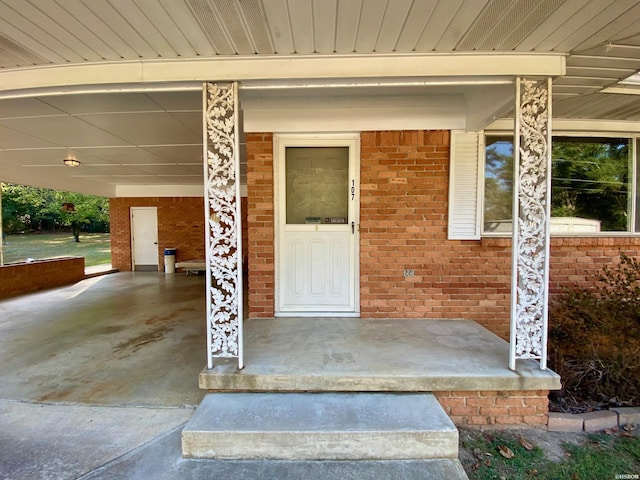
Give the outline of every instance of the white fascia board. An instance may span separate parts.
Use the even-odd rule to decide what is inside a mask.
[[[494,53],[442,53],[420,54],[266,56],[251,56],[156,60],[112,62],[30,67],[4,70],[0,73],[0,91],[17,93],[26,90],[58,87],[61,93],[72,92],[74,87],[93,85],[146,84],[174,82],[313,79],[362,78],[523,76],[557,76],[566,74],[565,55],[552,53]]]
[[[346,97],[334,98],[314,97],[276,98],[248,101],[244,104],[244,116],[243,131],[248,132],[324,132],[378,130],[449,129],[465,129],[465,110],[464,99],[460,94],[428,97],[374,97],[352,98]]]
[[[554,132],[568,132],[587,134],[594,133],[604,134],[608,133],[615,134],[635,134],[640,133],[640,123],[636,121],[603,120],[575,119],[552,119],[552,128]],[[514,119],[501,119],[491,123],[486,127],[485,131],[513,131],[514,127]]]
[[[245,112],[245,122],[243,127],[246,132],[323,132],[346,131],[397,130],[461,129],[465,129],[466,124],[463,110],[457,112],[450,109],[404,109],[379,108],[357,110],[353,109],[317,110],[289,110],[285,109],[255,110]]]
[[[115,197],[169,197],[200,197],[204,198],[204,184],[202,185],[117,185],[115,188]],[[246,185],[241,185],[241,196],[247,197],[247,189]]]

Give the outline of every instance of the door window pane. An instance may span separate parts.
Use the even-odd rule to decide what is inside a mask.
[[[349,147],[286,147],[285,158],[286,192],[286,224],[339,224],[348,222],[349,180]]]

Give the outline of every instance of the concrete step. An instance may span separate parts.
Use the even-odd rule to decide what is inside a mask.
[[[422,393],[399,394],[387,393],[212,393],[207,395],[183,430],[182,437],[183,456],[189,458],[318,460],[382,460],[441,459],[458,460],[458,431],[433,395]]]

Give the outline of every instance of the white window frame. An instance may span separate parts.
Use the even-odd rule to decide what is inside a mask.
[[[638,176],[640,172],[640,159],[637,145],[640,140],[640,135],[628,132],[566,131],[557,130],[552,132],[552,139],[556,137],[579,137],[586,138],[590,137],[607,138],[625,138],[630,140],[629,168],[631,177],[629,184],[629,222],[628,231],[606,231],[590,233],[586,232],[551,232],[551,236],[556,237],[619,237],[640,236],[640,225],[636,220],[636,216],[640,194],[638,190]],[[482,169],[480,174],[481,178],[481,206],[480,210],[481,220],[480,225],[482,237],[492,238],[511,237],[512,232],[488,232],[484,231],[485,195],[486,141],[486,137],[497,136],[513,136],[513,131],[501,130],[489,130],[481,132],[481,145],[479,163]]]

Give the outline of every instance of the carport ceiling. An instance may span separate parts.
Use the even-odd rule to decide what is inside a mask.
[[[386,55],[392,77],[392,55],[477,52],[566,53],[566,75],[554,80],[554,117],[566,118],[640,121],[640,97],[636,86],[618,83],[640,70],[640,3],[635,0],[146,0],[0,0],[0,99],[0,162],[0,180],[39,184],[111,195],[115,185],[142,185],[193,186],[201,184],[201,94],[197,90],[175,91],[125,91],[109,83],[110,93],[58,94],[79,88],[76,77],[60,75],[76,86],[49,91],[20,91],[25,86],[10,82],[18,72],[33,80],[70,68],[104,66],[106,84],[111,66],[198,59],[243,59],[365,57]],[[83,167],[74,169],[62,166],[62,158],[76,155]],[[267,69],[257,78],[255,72],[250,79],[268,81],[271,74]],[[426,95],[424,90],[402,91],[402,94]],[[154,86],[145,79],[143,87]]]
[[[107,94],[58,95],[9,99],[0,102],[0,164],[2,168],[2,180],[40,185],[110,195],[113,185],[203,185],[202,140],[202,93],[197,91],[179,92],[139,92]],[[67,158],[73,158],[82,162],[80,167],[65,167],[62,160]]]

